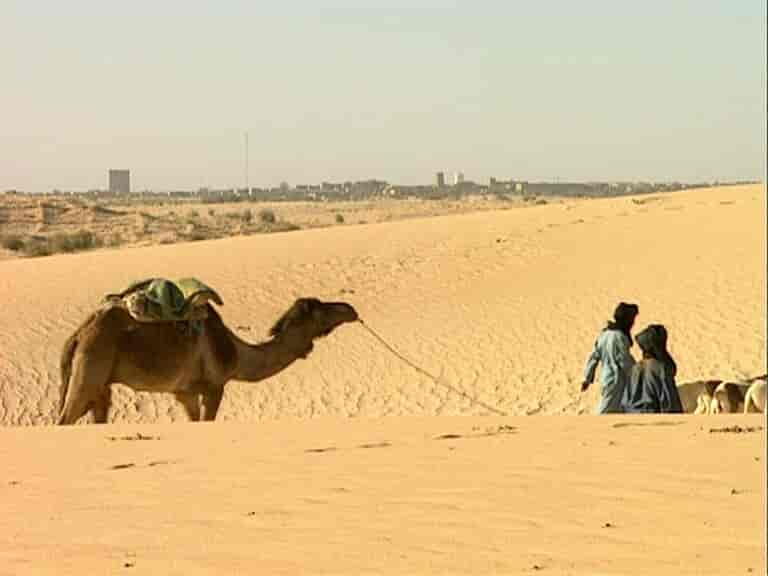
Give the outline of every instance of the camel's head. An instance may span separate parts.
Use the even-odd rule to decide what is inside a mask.
[[[299,298],[291,308],[282,315],[270,330],[270,336],[277,337],[293,332],[301,333],[312,339],[325,336],[339,326],[349,322],[354,322],[358,320],[358,315],[355,309],[349,304],[342,302],[323,302],[315,298]]]

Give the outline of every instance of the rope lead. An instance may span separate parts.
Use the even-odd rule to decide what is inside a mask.
[[[483,402],[474,398],[463,391],[443,382],[437,377],[420,367],[404,356],[399,352],[382,337],[361,319],[357,321],[376,339],[395,356],[418,372],[432,380],[437,385],[442,386],[467,399],[471,402],[484,408],[490,412],[503,416],[507,416],[506,413]]]

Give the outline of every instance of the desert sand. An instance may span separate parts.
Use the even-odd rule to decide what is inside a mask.
[[[760,415],[709,417],[414,417],[285,420],[280,422],[78,426],[62,430],[10,428],[0,434],[3,479],[0,488],[0,574],[439,574],[706,575],[761,574],[764,563],[764,432]],[[737,424],[744,432],[717,432]]]
[[[274,573],[369,573],[732,574],[762,571],[765,512],[764,418],[760,416],[576,417],[593,411],[600,386],[579,394],[583,366],[595,338],[619,299],[639,303],[638,329],[652,321],[666,324],[680,383],[704,378],[740,379],[766,372],[765,187],[761,185],[715,188],[632,198],[563,201],[558,204],[168,245],[0,261],[0,424],[0,450],[6,471],[0,487],[0,573]],[[58,356],[64,339],[105,296],[140,278],[198,276],[223,296],[222,318],[246,340],[263,340],[271,323],[300,295],[350,302],[375,330],[436,381],[396,358],[359,325],[344,326],[317,344],[312,354],[272,379],[256,384],[230,382],[216,423],[189,424],[173,398],[118,390],[108,426],[27,427],[53,423],[58,401]],[[459,388],[508,417],[499,417],[441,384]],[[709,431],[735,424],[745,427],[741,433]],[[138,433],[158,439],[131,440]]]

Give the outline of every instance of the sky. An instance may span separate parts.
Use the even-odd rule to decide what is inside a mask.
[[[133,190],[244,186],[247,175],[251,187],[377,178],[400,184],[430,184],[436,171],[463,172],[468,179],[486,183],[490,177],[530,180],[659,180],[702,181],[764,178],[766,147],[766,0],[579,0],[440,0],[258,0],[178,1],[0,0],[0,189],[36,190],[106,188],[108,168],[130,168]]]

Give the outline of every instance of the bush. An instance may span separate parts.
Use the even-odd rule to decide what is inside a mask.
[[[270,224],[274,224],[277,220],[274,212],[270,209],[262,209],[259,213],[259,218],[262,223]]]
[[[253,214],[251,210],[252,209],[247,209],[242,212],[241,217],[242,221],[245,223],[251,223],[253,219]]]
[[[8,235],[2,237],[2,243],[3,248],[13,251],[19,251],[23,249],[25,244],[23,239],[17,235]]]
[[[3,246],[17,251],[22,251],[26,256],[35,257],[46,256],[57,253],[69,253],[93,249],[103,246],[103,241],[91,232],[87,231],[81,231],[70,234],[60,233],[47,237],[33,236],[25,240],[18,236],[3,237]],[[112,245],[122,244],[122,238],[117,234],[112,237]]]
[[[335,216],[335,220],[337,224],[342,224],[346,221],[345,220],[342,214],[338,213]]]
[[[281,232],[296,231],[301,229],[301,227],[295,224],[288,222],[283,221],[270,225],[267,231],[270,232]]]
[[[40,257],[52,254],[49,242],[45,239],[33,238],[24,243],[24,252],[27,256],[34,257]]]
[[[89,231],[79,231],[71,234],[62,233],[56,234],[49,238],[48,242],[51,253],[63,252],[68,253],[93,249],[102,246],[101,240]]]

